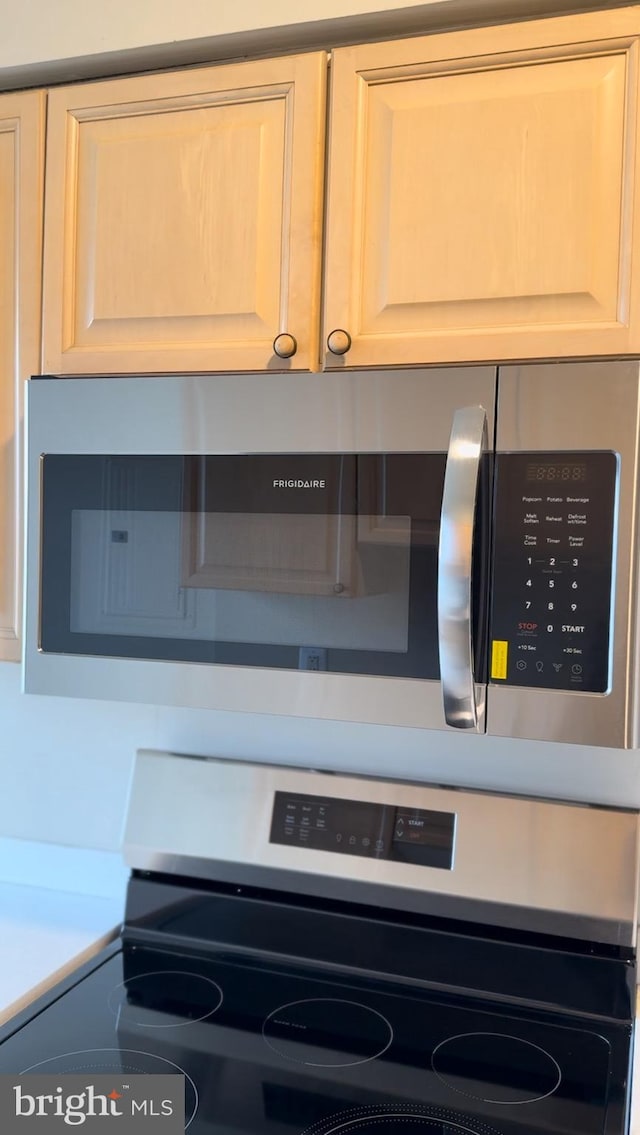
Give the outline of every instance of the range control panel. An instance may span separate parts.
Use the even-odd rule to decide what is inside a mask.
[[[276,792],[273,809],[270,842],[294,847],[410,863],[417,865],[451,869],[453,864],[455,823],[456,817],[453,813],[334,798]]]
[[[613,549],[618,458],[613,452],[585,452],[500,454],[497,459],[493,594],[491,625],[490,678],[495,683],[542,688],[605,693],[609,687],[609,645],[612,604]]]

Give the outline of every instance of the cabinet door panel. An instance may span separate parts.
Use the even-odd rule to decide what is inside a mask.
[[[40,91],[0,96],[0,659],[16,660],[20,659],[22,574],[22,513],[21,498],[23,381],[40,370],[40,300],[44,105],[46,97]]]
[[[45,259],[45,366],[55,373],[132,372],[310,367],[317,361],[318,287],[322,158],[321,141],[325,55],[314,55],[97,84],[52,92],[50,112]],[[296,337],[299,350],[285,363],[272,352],[275,335],[285,331]]]
[[[342,326],[352,335],[352,349],[340,359],[326,352],[326,366],[517,358],[566,354],[591,354],[633,350],[640,344],[639,300],[631,281],[632,221],[639,204],[634,175],[638,40],[639,12],[622,10],[496,29],[484,30],[336,51],[330,165],[325,331]],[[470,55],[491,45],[493,53]]]

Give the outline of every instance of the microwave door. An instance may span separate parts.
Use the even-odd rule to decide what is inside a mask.
[[[478,458],[472,436],[451,434],[459,410],[485,415],[492,446],[497,372],[495,366],[295,376],[285,374],[31,381],[28,393],[29,494],[25,690],[32,692],[421,728],[484,730],[490,455]],[[446,530],[456,538],[442,542],[444,482]],[[461,460],[471,446],[477,462]]]

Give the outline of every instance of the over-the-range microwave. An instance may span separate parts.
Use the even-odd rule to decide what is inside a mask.
[[[640,363],[628,360],[343,373],[34,379],[28,385],[28,503],[24,689],[31,692],[418,727],[628,748],[639,742],[637,535]]]

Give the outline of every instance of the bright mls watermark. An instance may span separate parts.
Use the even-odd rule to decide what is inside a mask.
[[[46,1135],[51,1132],[82,1131],[83,1135],[145,1135],[183,1135],[185,1128],[184,1077],[180,1075],[130,1075],[121,1072],[113,1075],[69,1074],[50,1074],[0,1075],[0,1132],[4,1135]]]

